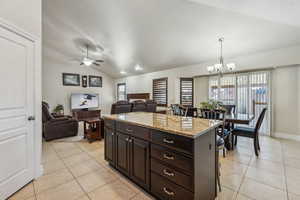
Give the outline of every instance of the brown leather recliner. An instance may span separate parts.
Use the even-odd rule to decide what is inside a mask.
[[[65,117],[55,118],[50,114],[49,110],[49,106],[46,102],[42,102],[42,113],[43,131],[43,135],[46,141],[50,141],[50,140],[62,138],[66,137],[75,136],[78,134],[78,121],[72,118]]]
[[[137,100],[132,103],[133,104],[132,108],[132,112],[146,112],[146,103],[144,101],[140,100]]]
[[[112,104],[111,110],[111,114],[113,114],[128,113],[132,111],[132,104],[125,100],[121,100],[123,101],[117,101],[116,103]]]
[[[146,110],[147,112],[151,112],[155,113],[156,112],[157,104],[155,101],[151,100],[147,100],[146,103]]]

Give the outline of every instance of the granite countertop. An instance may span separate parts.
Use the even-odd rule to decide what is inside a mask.
[[[186,137],[195,138],[212,129],[216,127],[222,123],[221,121],[198,118],[185,117],[155,113],[143,112],[133,112],[129,113],[118,114],[108,115],[103,115],[103,118],[114,120],[127,122],[133,124],[145,127],[159,130],[178,135],[181,135]]]

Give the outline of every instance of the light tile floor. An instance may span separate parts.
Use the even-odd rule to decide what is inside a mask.
[[[109,166],[104,159],[104,146],[103,141],[89,144],[85,141],[77,142],[43,142],[43,157],[44,175],[38,179],[29,184],[10,198],[10,200],[104,200],[147,200],[154,199],[144,192]],[[217,200],[300,200],[300,142],[275,139],[268,137],[261,137],[261,143],[262,151],[258,158],[254,155],[252,141],[245,138],[239,138],[237,148],[233,151],[228,153],[226,158],[220,157],[221,163],[221,176],[222,192],[219,193]]]

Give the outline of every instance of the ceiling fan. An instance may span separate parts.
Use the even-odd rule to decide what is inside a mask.
[[[104,62],[104,60],[96,60],[89,57],[89,47],[87,44],[86,49],[86,55],[82,60],[80,64],[81,65],[89,66],[94,65],[99,66],[101,65],[99,64]]]

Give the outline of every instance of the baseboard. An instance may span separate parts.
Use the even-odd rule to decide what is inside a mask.
[[[281,133],[277,132],[272,135],[276,138],[287,139],[296,141],[300,141],[300,135],[296,135],[285,133]]]
[[[40,165],[39,166],[36,171],[34,179],[36,179],[41,176],[43,175],[44,171],[43,165],[42,164]]]

